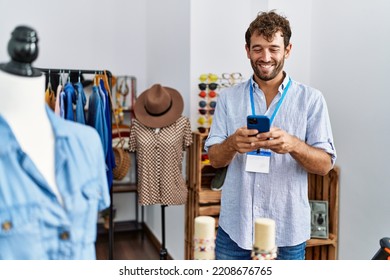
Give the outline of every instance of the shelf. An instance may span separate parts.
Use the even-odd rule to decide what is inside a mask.
[[[115,182],[113,185],[113,193],[119,193],[132,192],[136,192],[137,190],[137,186],[135,183],[123,182]]]
[[[203,204],[218,203],[220,202],[221,195],[221,191],[214,191],[210,189],[202,189],[201,193],[200,191],[199,194],[199,204]]]
[[[337,240],[334,234],[330,234],[328,239],[321,239],[313,238],[307,241],[307,245],[305,246],[310,247],[318,246],[329,245],[336,245]]]

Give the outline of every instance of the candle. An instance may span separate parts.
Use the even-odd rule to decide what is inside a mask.
[[[211,260],[215,259],[215,218],[208,216],[199,216],[195,218],[194,241],[194,260]]]
[[[254,241],[252,255],[252,259],[276,259],[275,231],[275,221],[271,219],[265,218],[259,218],[255,220],[255,225],[254,230],[255,232],[254,237]]]

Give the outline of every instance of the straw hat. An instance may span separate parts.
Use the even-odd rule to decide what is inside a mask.
[[[182,114],[184,106],[183,98],[177,90],[169,87],[164,87],[159,84],[156,84],[143,92],[137,99],[134,105],[134,111],[136,119],[144,125],[153,128],[159,128],[167,126],[175,122]]]

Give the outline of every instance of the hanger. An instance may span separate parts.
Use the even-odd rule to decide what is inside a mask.
[[[48,74],[48,82],[47,87],[45,93],[45,100],[47,104],[54,112],[55,109],[56,95],[52,88],[51,81],[51,72],[49,69]]]
[[[52,90],[51,79],[51,71],[49,68],[48,75],[48,81],[47,88],[48,90]]]
[[[94,86],[98,86],[98,79],[99,79],[97,71],[95,71],[95,75],[93,81],[94,79]]]
[[[59,76],[59,84],[62,88],[63,85],[62,76],[62,70],[60,70],[58,74]]]

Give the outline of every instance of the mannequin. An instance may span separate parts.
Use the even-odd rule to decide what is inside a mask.
[[[0,259],[74,259],[96,259],[95,249],[97,212],[110,206],[110,199],[106,176],[102,144],[96,130],[90,127],[61,119],[45,104],[45,76],[31,65],[38,55],[37,43],[38,39],[34,30],[25,26],[19,26],[13,32],[7,48],[12,60],[4,64],[0,64],[0,244]]]
[[[139,203],[145,205],[159,204],[168,205],[178,205],[185,204],[187,200],[187,189],[181,171],[183,152],[192,142],[192,137],[190,123],[187,117],[182,116],[183,105],[183,100],[179,92],[174,89],[156,84],[149,89],[145,91],[138,97],[134,107],[135,119],[130,131],[129,144],[129,151],[137,151],[138,183]]]
[[[188,118],[181,115],[183,110],[184,102],[179,92],[172,88],[164,87],[159,84],[155,84],[150,88],[143,92],[138,98],[134,106],[135,120],[130,130],[129,145],[129,151],[136,151],[137,161],[138,187],[139,203],[143,205],[161,204],[162,236],[162,247],[160,250],[160,260],[166,260],[168,252],[165,246],[165,208],[169,205],[178,205],[186,203],[188,191],[185,182],[183,178],[181,169],[183,157],[183,152],[192,142],[192,136],[190,122]]]
[[[19,26],[13,31],[11,39],[8,44],[8,51],[11,57],[11,61],[6,64],[0,64],[0,114],[8,123],[22,148],[29,156],[48,183],[60,201],[62,201],[55,181],[54,166],[54,136],[45,108],[44,96],[45,86],[45,77],[37,70],[31,66],[31,62],[37,58],[38,54],[38,38],[36,32],[32,28],[25,26]],[[42,98],[36,98],[42,93]]]
[[[0,69],[0,114],[8,123],[22,148],[29,156],[55,193],[59,199],[61,199],[55,182],[54,161],[54,137],[51,125],[49,121],[45,107],[44,97],[45,85],[45,78],[43,75],[36,77],[25,77],[7,73]]]

